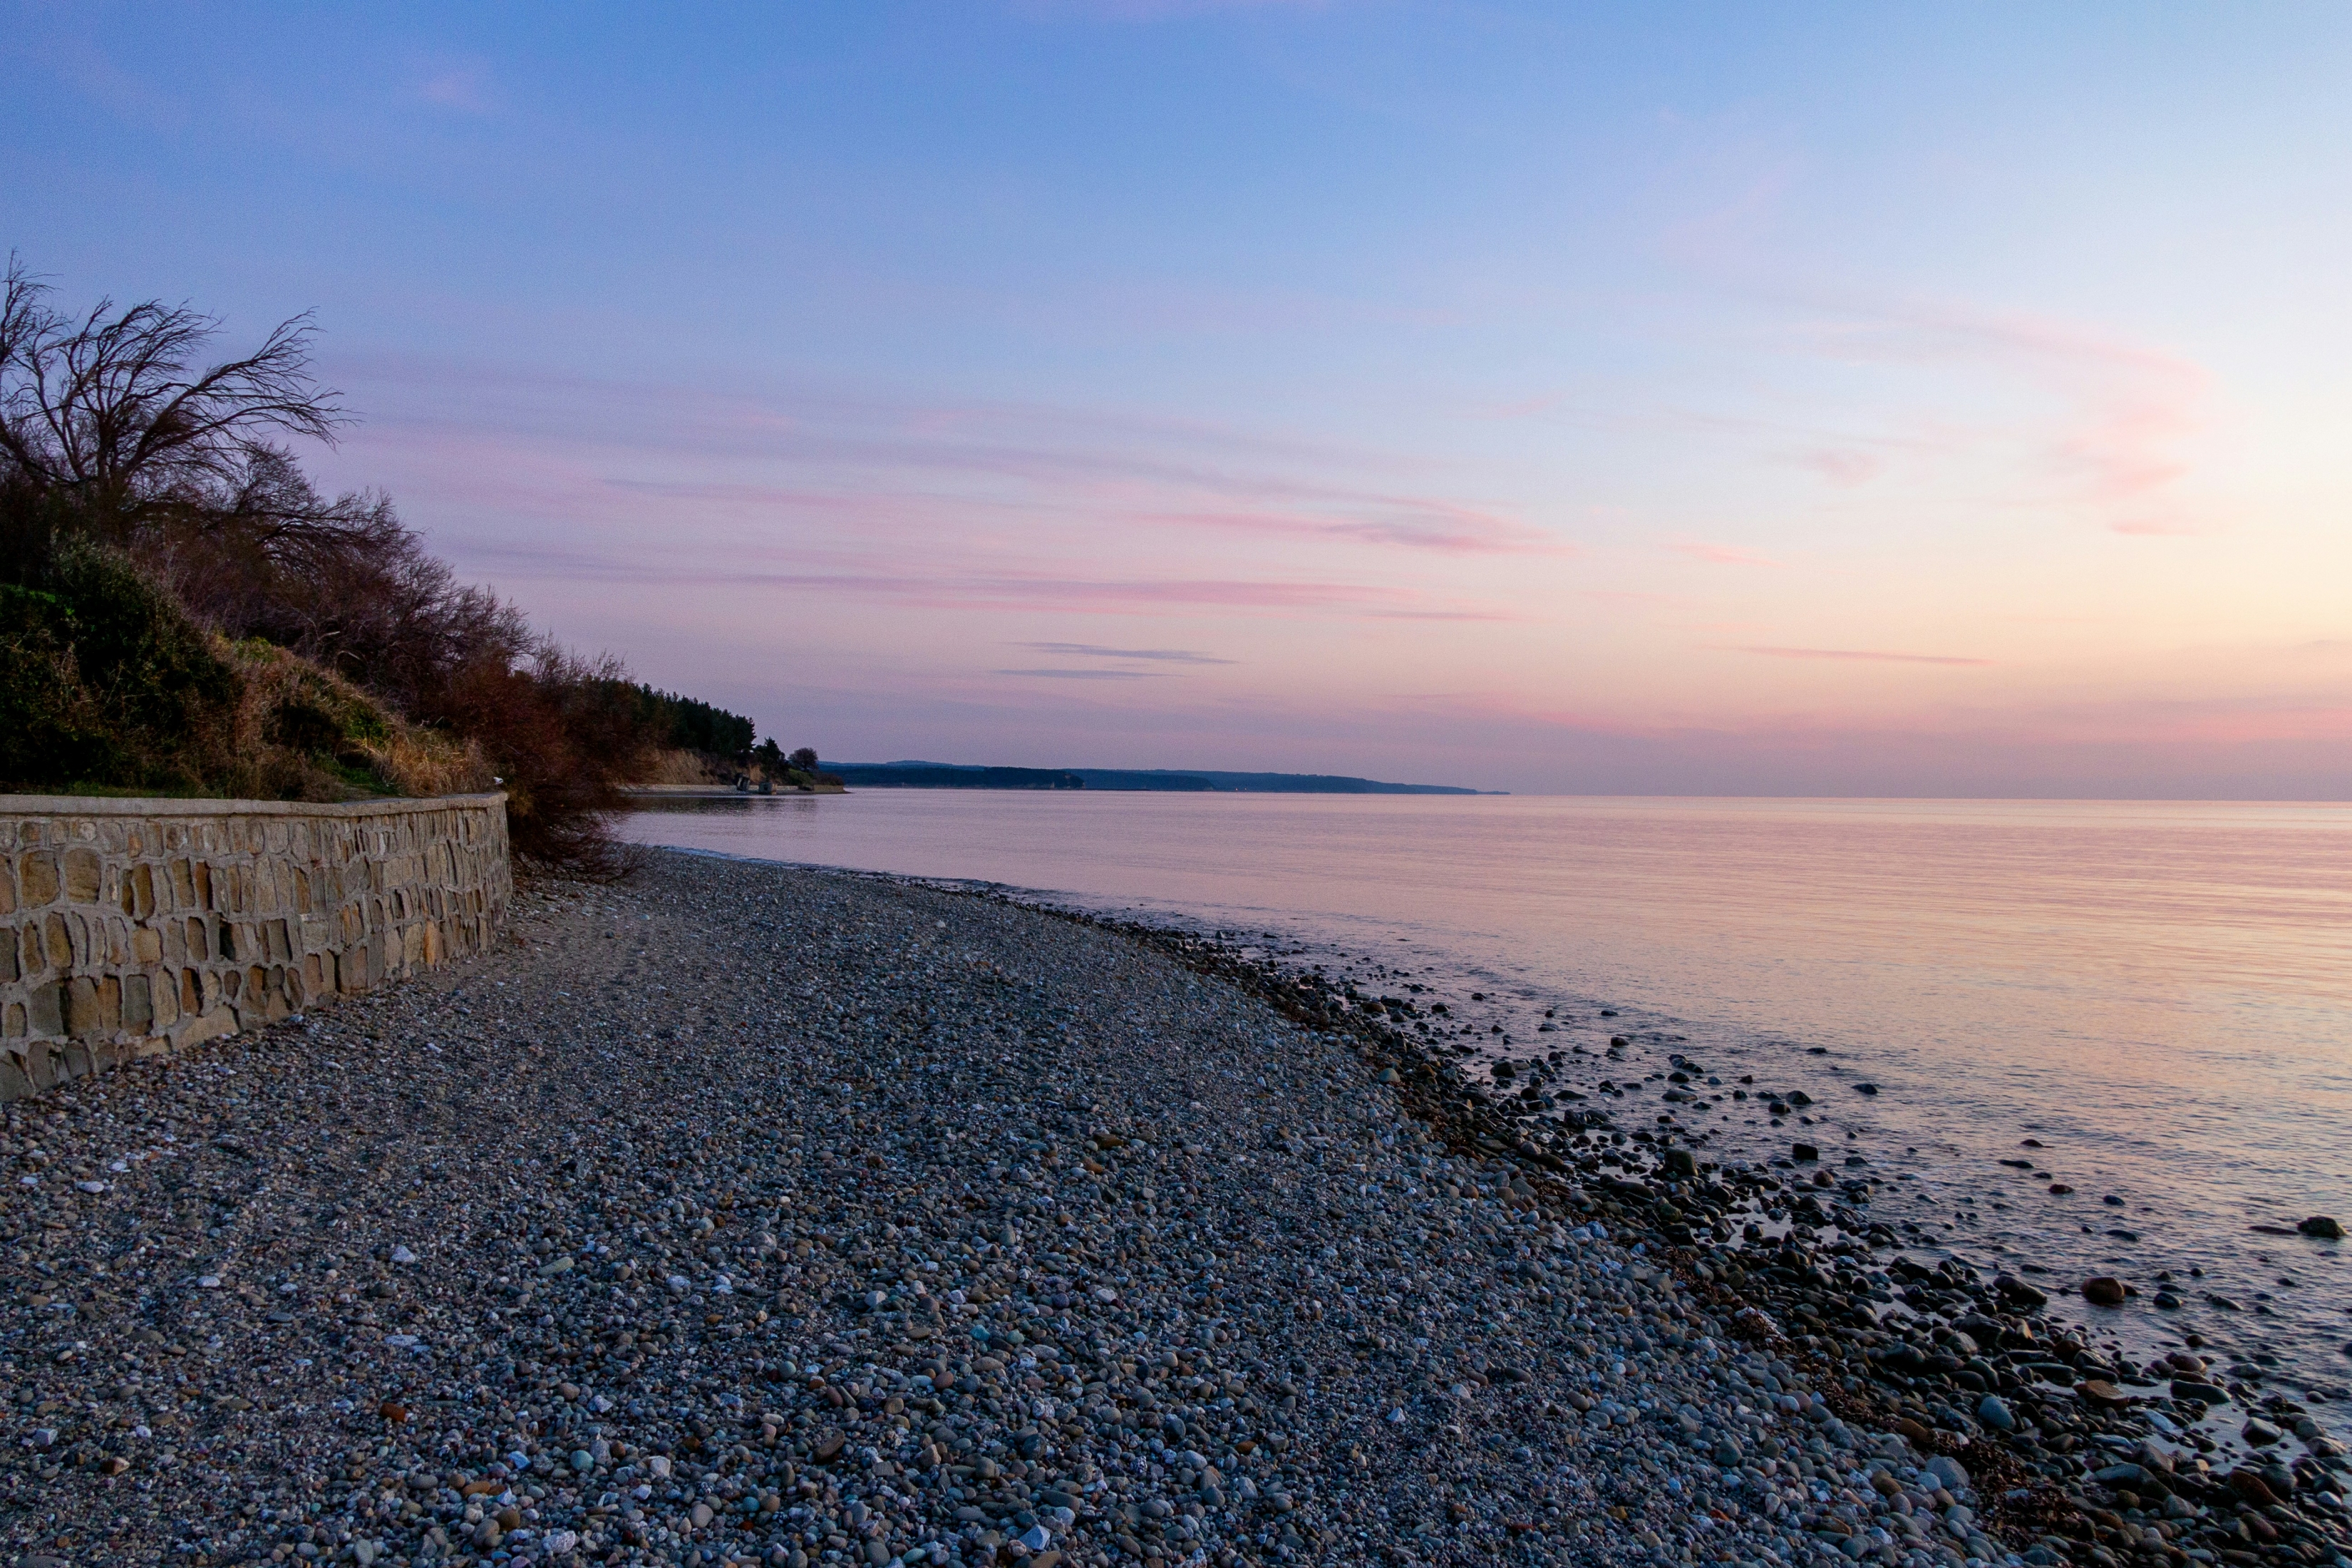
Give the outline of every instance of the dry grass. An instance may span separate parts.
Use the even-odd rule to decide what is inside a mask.
[[[649,784],[709,784],[728,782],[716,774],[700,753],[682,749],[667,749],[650,752],[642,769],[643,776],[632,779],[632,783]]]
[[[478,742],[395,721],[393,733],[381,743],[362,743],[359,749],[367,755],[373,769],[403,795],[420,797],[481,792],[495,787],[496,781]]]
[[[242,677],[242,692],[234,719],[234,748],[226,768],[228,793],[242,796],[331,802],[385,795],[421,797],[475,792],[493,787],[492,772],[478,743],[412,723],[389,711],[356,686],[278,647],[250,639],[218,648]]]

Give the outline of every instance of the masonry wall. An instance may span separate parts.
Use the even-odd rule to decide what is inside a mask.
[[[332,805],[239,801],[114,800],[0,795],[0,1100],[16,1099],[134,1058],[165,1053],[485,950],[512,894],[503,795]]]

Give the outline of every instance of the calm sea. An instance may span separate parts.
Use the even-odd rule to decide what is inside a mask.
[[[2340,1400],[2352,1368],[2346,1244],[2265,1233],[2318,1214],[2352,1219],[2352,806],[2331,805],[1286,796],[870,791],[845,796],[728,801],[634,814],[625,830],[640,840],[761,858],[1004,884],[1055,902],[1230,932],[1263,950],[1447,1005],[1487,1053],[1600,1047],[1612,1033],[1634,1040],[1632,1064],[1570,1058],[1593,1081],[1664,1072],[1670,1052],[1701,1060],[1727,1098],[1706,1109],[1717,1159],[1785,1154],[1793,1137],[1865,1156],[1886,1184],[1877,1207],[1978,1266],[2024,1272],[2057,1297],[2094,1272],[2119,1276],[2139,1292],[2121,1311],[2067,1307],[2141,1353],[2196,1333],[2230,1359],[2277,1357],[2273,1385]],[[1812,1121],[1774,1127],[1757,1104],[1728,1098],[1741,1075],[1813,1096]],[[1614,1103],[1621,1127],[1649,1119],[1639,1098]],[[2151,1305],[2168,1288],[2183,1307]]]

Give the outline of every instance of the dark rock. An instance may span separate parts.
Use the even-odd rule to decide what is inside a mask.
[[[1819,1150],[1815,1145],[1798,1142],[1792,1145],[1791,1151],[1792,1158],[1801,1163],[1819,1160]]]
[[[2012,1276],[1998,1277],[1995,1283],[1996,1293],[2003,1302],[2020,1310],[2032,1310],[2047,1306],[2049,1299],[2045,1293],[2035,1287]]]
[[[1856,1092],[1868,1096],[1874,1096],[1879,1092],[1878,1088],[1874,1083],[1865,1082],[1860,1082],[1853,1086]]]
[[[1906,1376],[1925,1369],[1927,1359],[1916,1346],[1905,1342],[1894,1345],[1882,1352],[1872,1352],[1874,1358],[1888,1370]]]
[[[2344,1238],[2345,1233],[2339,1222],[2332,1216],[2314,1215],[2302,1220],[2296,1228],[2304,1235],[2325,1239],[2339,1240]]]
[[[1970,1483],[1968,1470],[1957,1460],[1948,1456],[1939,1455],[1927,1460],[1922,1468],[1951,1491],[1958,1493],[1969,1488]]]
[[[2109,1307],[2121,1307],[2126,1300],[2125,1289],[2120,1281],[2111,1277],[2094,1277],[2084,1280],[2080,1287],[2081,1293],[2085,1300],[2095,1305]]]
[[[2085,1401],[2102,1409],[2119,1409],[2130,1405],[2131,1398],[2105,1379],[2093,1377],[2085,1380],[2077,1385],[2077,1392]]]

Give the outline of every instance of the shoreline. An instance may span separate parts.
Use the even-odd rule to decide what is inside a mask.
[[[1896,1429],[1837,1324],[1763,1260],[1693,1245],[1735,1184],[1721,1173],[1620,1167],[1605,1184],[1541,1145],[1398,1031],[1199,938],[900,878],[658,853],[631,886],[527,888],[497,952],[445,974],[9,1108],[5,1203],[20,1325],[0,1350],[19,1407],[0,1471],[0,1517],[19,1550],[71,1563],[132,1560],[545,1563],[1280,1562],[1966,1563],[2117,1555],[2058,1535],[2053,1497],[1981,1436]],[[1832,1332],[1776,1339],[1769,1314],[1810,1307]]]
[[[1685,1127],[1621,1135],[1606,1110],[1577,1109],[1530,1125],[1508,1086],[1463,1072],[1472,1063],[1404,1030],[1423,1014],[1410,997],[1358,997],[1318,973],[1249,954],[1259,946],[1171,923],[1066,906],[1003,885],[814,867],[817,870],[960,890],[1118,932],[1244,990],[1307,1027],[1347,1031],[1372,1068],[1408,1070],[1398,1087],[1404,1110],[1438,1131],[1450,1153],[1517,1164],[1572,1217],[1629,1223],[1726,1317],[1731,1336],[1791,1355],[1832,1383],[1823,1398],[1841,1415],[1901,1431],[1919,1451],[1990,1458],[2000,1486],[1988,1513],[2006,1536],[2040,1538],[2056,1557],[2075,1547],[2134,1546],[2124,1528],[2146,1511],[2174,1529],[2195,1518],[2166,1505],[2175,1492],[2202,1509],[2268,1508],[2325,1542],[2327,1555],[2352,1563],[2347,1450],[2292,1397],[2262,1388],[2268,1368],[2212,1352],[2189,1331],[2189,1352],[2134,1359],[2095,1317],[2063,1322],[2054,1308],[2080,1293],[2094,1306],[2122,1304],[2095,1277],[2071,1289],[1971,1266],[1943,1244],[1906,1240],[1868,1217],[1876,1181],[1848,1170],[1840,1181],[1827,1153],[1732,1164],[1727,1178]],[[1580,1170],[1562,1160],[1570,1137],[1597,1131],[1624,1150],[1613,1175],[1586,1154]],[[2239,1540],[2164,1549],[2172,1561],[2213,1561],[2242,1547],[2277,1544],[2249,1530]],[[1908,1247],[1948,1254],[1940,1268],[1898,1260],[1890,1278],[1870,1255]],[[1551,1079],[1544,1061],[1516,1059],[1528,1097]],[[1714,1220],[1713,1237],[1692,1232],[1691,1220]]]
[[[1841,1416],[1900,1433],[1917,1453],[1964,1456],[1998,1488],[1986,1514],[2000,1533],[2023,1544],[2035,1538],[2054,1560],[2087,1546],[2091,1561],[2149,1544],[2130,1535],[2144,1511],[2175,1528],[2209,1510],[2267,1509],[2274,1530],[2155,1549],[2172,1562],[2232,1560],[2279,1542],[2278,1522],[2304,1531],[2335,1563],[2352,1561],[2347,1451],[2293,1399],[2261,1389],[2264,1368],[2191,1353],[2134,1363],[2094,1321],[2052,1322],[2060,1291],[1965,1264],[1878,1274],[1870,1255],[1906,1244],[1867,1216],[1874,1181],[1833,1176],[1827,1152],[1756,1164],[1717,1165],[1684,1127],[1621,1134],[1606,1110],[1572,1110],[1532,1128],[1510,1099],[1513,1078],[1529,1097],[1549,1079],[1539,1043],[1511,1074],[1483,1081],[1462,1071],[1470,1063],[1400,1026],[1421,1013],[1408,998],[1349,999],[1323,977],[1247,955],[1251,946],[1167,925],[1036,906],[1101,924],[1171,951],[1317,1026],[1351,1028],[1372,1066],[1406,1069],[1408,1110],[1437,1130],[1454,1153],[1520,1164],[1547,1197],[1565,1199],[1570,1215],[1632,1227],[1724,1316],[1731,1337],[1790,1358],[1830,1383],[1823,1400]],[[1563,1159],[1578,1131],[1612,1137],[1621,1152],[1614,1176],[1589,1154],[1573,1167]],[[2122,1304],[2116,1281],[2089,1279],[2078,1289],[2095,1304]],[[1907,1285],[1918,1305],[1899,1317],[1886,1310]],[[1671,1080],[1719,1082],[1694,1061]],[[2218,1428],[2246,1422],[2235,1443]]]

